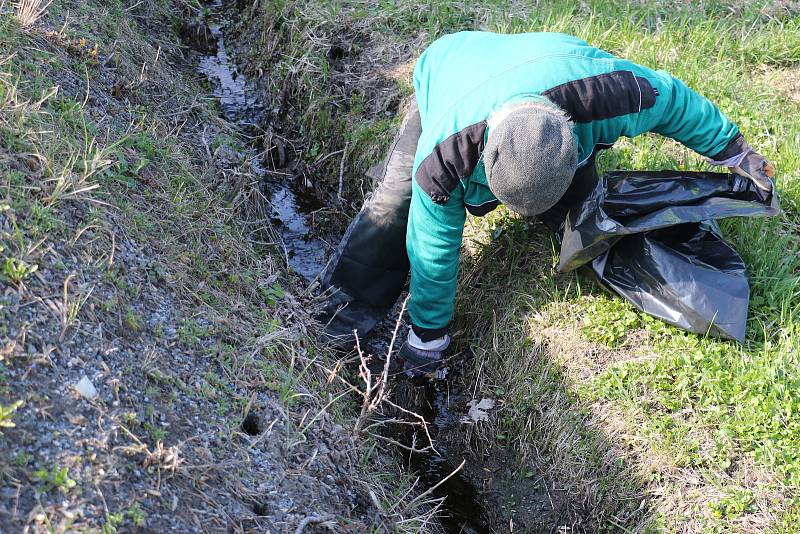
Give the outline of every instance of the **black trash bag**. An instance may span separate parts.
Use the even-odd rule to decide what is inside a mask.
[[[714,219],[735,216],[773,216],[779,212],[777,196],[756,187],[750,180],[736,175],[716,173],[658,171],[654,172],[613,172],[604,174],[589,197],[568,212],[563,229],[559,270],[569,271],[588,263],[601,284],[621,295],[641,310],[687,331],[743,341],[749,300],[749,289],[744,262],[734,248],[724,241]]]

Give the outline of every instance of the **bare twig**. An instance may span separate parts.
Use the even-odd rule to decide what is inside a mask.
[[[371,432],[364,432],[371,437],[402,449],[413,454],[419,454],[429,452],[433,452],[434,448],[431,444],[421,448],[416,446],[415,441],[410,445],[406,445],[394,439]]]
[[[312,524],[317,524],[322,523],[333,520],[335,517],[333,514],[319,515],[314,514],[303,519],[295,530],[293,534],[302,534],[306,527]]]
[[[363,392],[363,399],[361,412],[356,422],[354,429],[354,435],[359,435],[362,430],[364,425],[372,413],[387,400],[386,390],[392,353],[407,302],[406,298],[401,308],[384,362],[384,366],[380,376],[373,381],[372,373],[368,366],[368,360],[361,348],[356,330],[354,332],[356,339],[356,347],[360,362],[360,375],[365,384],[365,388]]]
[[[69,10],[67,10],[65,15],[64,22],[59,32],[59,35],[63,36],[65,35],[65,31],[68,23],[69,17]]]
[[[330,158],[336,155],[343,153],[346,149],[339,149],[341,150],[334,151],[322,156],[313,162],[312,167],[315,167],[320,165],[325,161]]]
[[[346,150],[341,149],[329,153],[322,156],[309,165],[304,169],[292,175],[292,180],[300,178],[305,176],[307,172],[311,172],[318,168],[319,166],[330,158],[337,155],[341,154]]]
[[[129,11],[131,11],[143,3],[143,0],[140,1],[126,8],[125,11],[131,12]]]
[[[456,468],[448,475],[436,484],[428,489],[424,492],[413,499],[407,504],[407,507],[412,507],[418,502],[422,500],[433,492],[461,470],[467,461],[464,459],[458,467]]]
[[[402,421],[402,424],[416,426],[420,426],[423,430],[428,441],[428,445],[421,449],[412,446],[411,448],[403,446],[412,452],[425,452],[430,451],[439,454],[433,444],[433,440],[428,428],[428,424],[424,417],[401,406],[391,401],[388,397],[384,397],[382,402],[392,408],[407,415],[417,421]],[[337,380],[346,386],[349,391],[358,395],[364,398],[364,391],[353,385],[342,377],[338,375],[338,371],[341,367],[339,361],[335,369],[329,369],[317,361],[317,364],[328,376],[329,381]],[[395,419],[387,419],[365,426],[362,421],[361,433],[367,432],[367,430],[379,426],[399,422]],[[375,433],[369,432],[370,436]]]
[[[337,197],[340,202],[344,202],[343,193],[343,184],[345,164],[346,159],[347,155],[347,151],[349,146],[349,141],[347,141],[344,148],[340,164],[338,190]]]
[[[147,445],[128,429],[123,425],[119,425],[119,428],[132,439],[136,442],[136,446],[121,446],[113,448],[128,455],[136,455],[140,454],[144,455],[143,466],[146,467],[153,465],[157,467],[159,471],[164,470],[171,472],[175,472],[181,467],[184,461],[177,446],[165,447],[159,439],[156,443],[154,450],[150,450]]]

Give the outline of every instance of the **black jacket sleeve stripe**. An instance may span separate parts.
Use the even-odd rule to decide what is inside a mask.
[[[541,93],[567,112],[575,123],[585,123],[639,112],[655,105],[657,93],[647,79],[635,76],[631,71],[616,71],[595,76],[569,81]],[[443,140],[434,149],[422,162],[416,173],[416,181],[435,203],[445,204],[460,180],[471,175],[477,164],[484,148],[484,136],[487,125],[486,120],[469,126]]]
[[[421,188],[427,193],[436,204],[445,204],[449,199],[450,195],[460,180],[471,175],[477,165],[484,148],[484,138],[486,127],[486,120],[469,126],[450,136],[438,144],[431,153],[422,162],[416,171],[416,179]]]
[[[595,76],[570,81],[545,91],[541,94],[568,112],[572,120],[577,123],[586,123],[639,112],[654,106],[658,94],[647,79],[635,76],[631,71],[616,71]]]

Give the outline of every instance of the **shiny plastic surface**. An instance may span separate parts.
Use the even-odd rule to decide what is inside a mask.
[[[742,341],[744,337],[749,299],[749,289],[744,262],[734,248],[725,242],[714,220],[734,216],[773,216],[779,212],[777,195],[758,189],[750,180],[735,175],[714,173],[658,171],[654,172],[614,172],[605,174],[588,197],[568,212],[563,229],[559,270],[570,271],[587,263],[602,284],[625,298],[642,311],[688,331]]]

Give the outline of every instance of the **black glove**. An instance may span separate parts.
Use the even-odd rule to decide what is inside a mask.
[[[444,359],[444,353],[450,342],[449,334],[430,342],[423,342],[411,331],[409,335],[409,339],[404,343],[399,352],[398,357],[402,360],[405,373],[412,378],[422,376],[441,379],[446,375],[446,371],[443,367]]]
[[[738,166],[729,168],[735,173],[745,177],[753,181],[757,187],[763,190],[771,192],[774,186],[772,180],[775,173],[775,168],[768,160],[748,146],[748,151]]]

